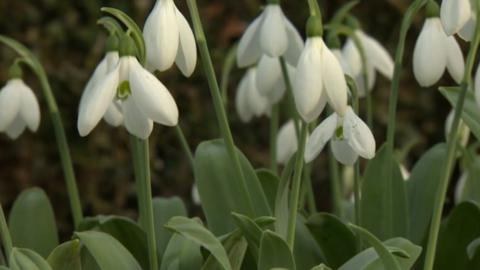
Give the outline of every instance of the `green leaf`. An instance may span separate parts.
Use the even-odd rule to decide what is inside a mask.
[[[233,270],[241,270],[246,253],[248,245],[247,242],[240,231],[236,230],[228,235],[222,242],[223,245],[228,254],[229,260],[231,264]],[[207,259],[204,265],[203,264],[202,270],[221,270],[222,268],[212,254]]]
[[[249,209],[248,200],[243,193],[238,191],[242,189],[241,178],[236,173],[223,141],[219,139],[201,143],[198,147],[195,154],[195,162],[194,166],[195,176],[204,211],[209,229],[216,235],[223,235],[233,230],[235,226],[230,214],[234,212],[243,214],[252,218],[263,216],[271,216],[271,211],[261,185],[251,165],[243,154],[237,150],[238,157],[245,176],[246,185],[255,209]]]
[[[256,173],[262,187],[271,209],[274,209],[275,205],[275,199],[279,183],[279,179],[278,178],[272,171],[265,169],[260,169],[256,171]]]
[[[278,188],[276,194],[274,213],[276,219],[275,226],[275,231],[285,239],[287,238],[288,223],[289,215],[289,185],[290,181],[294,169],[296,158],[295,153],[290,159],[283,171]]]
[[[294,260],[293,255],[290,250],[288,244],[277,234],[271,231],[267,230],[263,232],[261,240],[259,257],[258,264],[258,270],[269,270],[275,268],[279,268],[292,270],[296,269]]]
[[[188,239],[179,234],[175,234],[171,237],[163,257],[161,261],[161,265],[160,270],[181,270],[200,269],[203,262],[202,255],[200,251],[200,245],[191,240]]]
[[[458,203],[466,201],[471,201],[480,204],[480,158],[476,157],[475,156],[475,160],[468,166],[466,179],[462,189],[461,190],[460,197]]]
[[[202,246],[212,254],[222,266],[226,270],[231,270],[232,268],[228,259],[228,256],[224,248],[218,239],[209,231],[198,222],[193,219],[191,219],[184,217],[174,217],[164,226],[167,228]]]
[[[323,264],[319,264],[321,265],[316,266],[310,269],[313,270],[333,270],[327,266]]]
[[[446,144],[441,143],[434,146],[425,153],[415,165],[411,173],[410,179],[406,182],[409,200],[410,225],[409,238],[414,244],[422,244],[427,234],[434,205],[435,205],[435,196],[439,181],[442,171],[434,168],[441,168],[445,162],[446,154]]]
[[[13,248],[10,255],[9,265],[11,270],[50,270],[52,269],[45,259],[37,253],[32,250],[28,249],[20,248]]]
[[[469,202],[464,202],[454,208],[446,221],[445,226],[440,230],[434,270],[453,269],[476,269],[470,264],[467,252],[467,247],[472,241],[480,236],[480,209],[476,204]]]
[[[247,241],[248,245],[252,252],[252,255],[256,258],[258,258],[258,255],[260,243],[262,237],[263,231],[253,220],[246,216],[236,213],[232,213],[233,218],[235,223],[242,233]]]
[[[314,237],[307,227],[305,219],[302,215],[298,215],[297,217],[295,239],[293,253],[295,260],[297,269],[309,269],[314,266],[320,263],[325,261],[323,257],[322,252]]]
[[[48,257],[47,260],[53,270],[82,270],[82,262],[80,254],[81,249],[80,240],[76,239],[63,243],[55,248]]]
[[[362,185],[362,196],[360,205],[361,225],[381,240],[399,236],[406,236],[408,231],[408,212],[404,181],[402,177],[398,163],[393,156],[388,154],[387,148],[384,144],[377,153],[374,159],[370,160],[366,169]],[[390,167],[393,171],[388,171]]]
[[[400,264],[400,269],[404,270],[408,270],[412,269],[413,265],[420,255],[422,248],[418,246],[403,238],[394,238],[383,242],[383,243],[392,254],[395,255],[395,260]],[[383,263],[379,256],[373,247],[365,250],[358,254],[343,265],[337,270],[356,270],[360,269],[365,270],[393,270],[388,268],[385,268]],[[405,256],[406,253],[410,256]]]
[[[58,244],[57,228],[53,211],[51,204],[47,196],[43,190],[39,188],[31,188],[22,192],[15,201],[9,215],[9,225],[13,246],[31,249],[35,251],[46,258],[49,254]]]
[[[101,270],[141,270],[142,268],[131,253],[116,239],[106,233],[94,231],[87,231],[83,232],[76,232],[75,236],[79,238],[81,242],[88,250],[94,258]]]
[[[321,249],[327,264],[336,269],[354,256],[357,252],[357,244],[355,236],[350,228],[335,216],[327,213],[318,213],[310,217],[307,222],[307,226],[317,242]]]
[[[473,241],[467,246],[467,253],[470,260],[471,258],[471,260],[480,253],[480,238],[478,238]]]

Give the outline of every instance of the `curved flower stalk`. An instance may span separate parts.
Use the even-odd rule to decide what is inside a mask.
[[[262,55],[257,66],[256,70],[256,77],[261,79],[256,80],[256,86],[258,90],[261,95],[268,99],[269,103],[272,105],[278,103],[282,99],[284,95],[286,90],[286,86],[282,71],[280,60],[279,58],[273,58],[266,55]],[[294,67],[288,63],[286,63],[287,71],[290,79],[295,77],[296,71]]]
[[[104,116],[112,102],[119,102],[124,118],[124,124],[126,128],[131,134],[143,139],[148,138],[153,129],[153,122],[168,126],[175,126],[178,122],[178,109],[175,101],[167,89],[155,76],[141,66],[134,54],[134,47],[133,42],[130,37],[126,36],[122,41],[121,46],[126,47],[120,50],[120,58],[115,68],[109,72],[88,92],[84,92],[83,102],[80,105],[78,123],[78,129],[81,136],[87,136]]]
[[[10,77],[12,78],[7,83],[0,91],[0,132],[4,132],[12,139],[18,138],[24,131],[28,127],[33,133],[38,129],[40,122],[40,108],[36,97],[31,88],[26,85],[21,78],[21,71],[19,67],[15,65],[12,69],[17,69],[20,73]]]
[[[298,148],[298,139],[295,128],[294,121],[290,120],[282,126],[279,131],[276,143],[277,153],[277,162],[281,164],[286,164],[297,150]]]
[[[239,67],[247,67],[253,65],[258,62],[263,54],[265,54],[270,57],[277,58],[283,56],[292,65],[296,65],[301,51],[304,45],[303,41],[299,33],[290,21],[285,16],[277,0],[269,0],[269,2],[263,11],[248,27],[240,40],[237,53],[237,63]]]
[[[157,0],[156,4],[147,19],[144,27],[143,34],[145,40],[146,54],[146,67],[152,71],[156,70],[163,71],[169,69],[175,62],[185,77],[189,77],[193,72],[195,68],[197,60],[197,53],[195,39],[193,32],[184,16],[175,5],[174,0]]]
[[[235,103],[237,112],[240,118],[244,122],[250,122],[253,117],[259,117],[268,113],[270,108],[268,100],[260,94],[257,88],[256,77],[256,68],[249,68],[244,76],[241,80],[237,89]]]
[[[312,133],[308,141],[304,157],[306,162],[310,162],[318,156],[328,141],[331,142],[332,150],[334,155],[339,162],[345,165],[353,165],[360,156],[366,159],[371,159],[375,156],[376,146],[374,137],[368,126],[354,113],[353,109],[349,106],[344,117],[334,113],[322,122]]]
[[[457,83],[460,83],[463,77],[465,68],[464,59],[461,49],[456,40],[453,36],[447,36],[442,26],[438,13],[438,8],[437,4],[433,2],[429,2],[427,9],[428,16],[425,22],[421,32],[416,42],[413,57],[413,69],[415,77],[419,84],[424,87],[428,87],[433,85],[439,81],[446,69]]]
[[[472,6],[469,0],[443,0],[441,6],[440,14],[441,16],[441,21],[446,34],[450,36],[455,34],[461,31],[467,24],[471,18],[474,12],[472,12]]]

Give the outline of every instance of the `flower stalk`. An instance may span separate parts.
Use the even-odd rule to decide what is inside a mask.
[[[270,121],[270,167],[272,171],[276,174],[278,173],[277,158],[277,142],[279,123],[279,116],[280,112],[279,108],[279,104],[277,103],[272,106]]]
[[[2,240],[2,242],[4,253],[6,259],[8,264],[9,264],[9,259],[12,248],[12,242],[10,233],[5,216],[5,215],[2,207],[0,203],[0,236]]]

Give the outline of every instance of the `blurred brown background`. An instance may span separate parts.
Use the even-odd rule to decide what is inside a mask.
[[[47,71],[60,108],[70,145],[83,207],[87,215],[108,214],[136,215],[136,200],[134,195],[132,169],[128,148],[128,137],[124,128],[112,128],[103,122],[86,138],[79,137],[76,127],[77,110],[79,99],[87,80],[97,63],[103,56],[105,34],[95,23],[101,17],[100,6],[112,6],[120,9],[131,15],[141,27],[155,0],[116,1],[74,0],[0,0],[0,33],[14,38],[25,44],[37,54]],[[43,187],[52,200],[61,231],[67,236],[71,228],[68,200],[52,128],[36,77],[27,72],[25,78],[39,97],[42,109],[41,127],[37,133],[26,132],[16,141],[9,140],[4,134],[0,134],[0,200],[8,213],[14,199],[22,189],[33,186]],[[443,140],[444,120],[450,107],[437,90],[420,88],[414,80],[411,70],[411,57],[414,43],[422,22],[419,17],[409,36],[406,50],[405,67],[402,77],[397,126],[398,133],[397,146],[403,146],[412,141],[417,141],[405,163],[409,170],[420,154],[432,145]],[[207,86],[199,63],[193,76],[187,80],[174,68],[160,75],[162,80],[173,94],[180,108],[181,118],[180,122],[193,150],[201,141],[218,137],[216,121]],[[157,196],[182,196],[193,214],[200,210],[191,205],[190,192],[193,179],[191,167],[176,138],[174,129],[156,125],[151,138],[153,162],[152,169],[153,192]],[[242,33],[246,26],[256,15],[263,2],[259,0],[198,0],[214,62],[219,72],[227,51]],[[363,0],[354,10],[354,14],[361,20],[364,30],[384,44],[393,55],[397,41],[401,15],[409,0]],[[268,148],[269,124],[266,118],[257,119],[248,125],[240,122],[233,107],[228,107],[229,115],[236,142],[256,167],[269,166]],[[374,92],[375,134],[378,146],[383,143],[385,134],[389,91],[389,82],[381,77]],[[320,210],[330,210],[327,167],[324,154],[314,165],[314,179]],[[302,33],[308,12],[307,1],[284,0],[282,5],[285,12]],[[3,85],[7,79],[6,70],[15,58],[11,50],[2,48],[0,52],[0,80]],[[326,0],[320,3],[327,21],[339,7],[348,1]],[[236,84],[244,72],[235,68],[230,83],[230,101],[233,101]],[[185,1],[176,0],[177,7],[189,18]],[[441,84],[453,84],[448,77]]]

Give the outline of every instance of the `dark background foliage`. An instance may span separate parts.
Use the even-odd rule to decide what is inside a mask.
[[[120,214],[135,217],[136,211],[132,167],[128,150],[128,137],[124,128],[112,128],[102,122],[87,138],[81,138],[76,129],[78,103],[85,84],[97,63],[103,56],[105,34],[96,24],[96,20],[101,17],[100,6],[112,6],[120,9],[131,15],[141,27],[155,0],[116,1],[74,0],[0,0],[0,33],[14,38],[25,44],[37,54],[46,69],[61,111],[74,162],[83,207],[87,215],[106,214]],[[66,235],[71,228],[68,200],[52,128],[38,82],[28,71],[24,77],[39,97],[42,110],[42,120],[40,130],[34,134],[27,132],[14,142],[0,134],[0,200],[7,212],[16,196],[25,188],[35,186],[44,188],[52,200],[61,231]],[[422,22],[419,16],[410,34],[406,50],[405,68],[402,74],[397,125],[397,146],[401,147],[414,142],[414,146],[404,163],[409,170],[419,155],[432,145],[443,140],[445,119],[450,107],[436,89],[421,89],[414,80],[411,70],[411,57],[414,43]],[[199,64],[192,78],[186,79],[174,68],[159,75],[175,97],[181,113],[180,122],[193,150],[201,141],[218,137],[216,121],[205,78]],[[179,144],[174,129],[156,125],[151,139],[153,193],[157,196],[181,196],[190,207],[193,214],[199,214],[199,209],[192,206],[190,196],[193,179],[191,167]],[[264,1],[258,0],[199,0],[200,11],[207,34],[214,62],[219,73],[227,51],[243,32],[246,26],[256,15]],[[354,13],[361,20],[363,29],[384,44],[393,55],[397,42],[401,16],[409,1],[403,0],[364,0],[355,8]],[[262,118],[247,124],[240,123],[233,106],[229,106],[228,112],[236,142],[256,167],[268,166],[269,128],[268,119]],[[384,140],[386,128],[390,81],[380,78],[374,91],[375,133],[378,147]],[[314,164],[313,173],[319,208],[323,210],[330,210],[328,175],[325,154]],[[307,1],[283,0],[283,10],[302,33],[308,10]],[[15,57],[10,49],[1,48],[0,53],[0,80],[2,84],[8,79],[6,71]],[[319,1],[327,21],[345,1],[338,0]],[[230,82],[230,101],[233,101],[236,84],[244,71],[235,69]],[[176,0],[177,7],[189,18],[185,1]],[[442,84],[453,84],[449,77]]]

